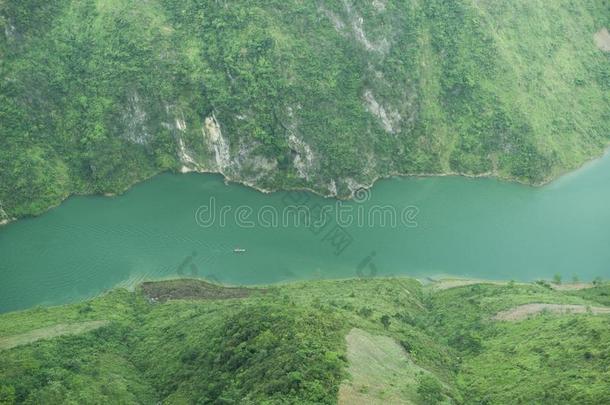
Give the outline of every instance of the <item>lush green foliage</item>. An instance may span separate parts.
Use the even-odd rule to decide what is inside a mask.
[[[429,375],[423,375],[420,380],[417,391],[426,404],[438,404],[443,399],[442,392],[442,386],[437,379]]]
[[[0,8],[0,202],[9,217],[37,214],[72,193],[120,192],[134,182],[163,170],[181,168],[180,154],[185,150],[200,168],[215,169],[214,157],[202,135],[203,121],[213,114],[219,121],[229,146],[232,163],[223,169],[229,176],[272,188],[305,186],[328,193],[333,179],[342,195],[347,194],[347,178],[366,185],[378,175],[457,172],[473,174],[491,173],[536,184],[599,154],[610,136],[609,56],[596,48],[592,34],[610,23],[608,1],[517,1],[513,3],[429,0],[420,2],[385,0],[374,3],[360,0],[333,1],[259,0],[255,1],[169,0],[136,1],[92,0],[2,0]],[[311,148],[306,179],[297,169],[296,158],[306,162],[306,151],[289,139],[292,134]],[[262,170],[256,157],[266,159],[274,170]]]
[[[606,283],[601,282],[597,282],[594,287],[576,291],[572,294],[579,296],[588,300],[594,302],[601,304],[601,305],[610,306],[610,286]]]
[[[558,316],[544,313],[518,322],[489,322],[490,317],[500,311],[528,303],[555,303],[589,305],[593,302],[584,300],[577,295],[588,297],[594,295],[588,290],[573,292],[558,292],[542,286],[509,284],[505,286],[481,285],[451,289],[431,296],[432,320],[425,327],[437,331],[451,347],[459,350],[463,357],[457,376],[457,385],[467,403],[503,404],[508,403],[603,403],[608,394],[603,382],[608,378],[610,330],[607,316],[578,315]],[[609,286],[599,287],[609,293]]]
[[[334,403],[344,364],[339,354],[342,344],[342,323],[331,314],[325,314],[317,310],[298,309],[281,305],[263,303],[241,308],[224,308],[216,313],[205,307],[195,308],[183,307],[185,312],[173,317],[165,311],[168,317],[164,318],[154,311],[146,317],[147,326],[142,329],[134,356],[140,369],[146,370],[145,375],[149,381],[155,381],[160,396],[173,403],[327,403]]]
[[[339,383],[346,377],[345,336],[352,327],[392,337],[402,344],[412,362],[421,369],[416,396],[404,399],[422,405],[436,402],[505,404],[510,403],[603,403],[607,396],[607,382],[610,363],[610,329],[607,315],[539,315],[517,322],[491,321],[494,313],[526,303],[564,303],[590,305],[593,301],[587,300],[610,292],[608,284],[580,292],[556,291],[538,285],[475,285],[439,291],[408,279],[370,279],[360,280],[305,282],[256,290],[242,298],[156,301],[147,299],[142,289],[132,294],[121,289],[87,302],[52,308],[42,308],[0,315],[0,339],[59,323],[69,324],[93,320],[111,320],[110,324],[85,334],[49,338],[3,351],[0,357],[0,403],[79,403],[252,403],[336,403]]]

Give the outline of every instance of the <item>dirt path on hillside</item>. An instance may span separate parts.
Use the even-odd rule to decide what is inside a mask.
[[[516,321],[524,319],[530,316],[544,312],[549,312],[557,314],[576,314],[587,313],[589,312],[593,314],[610,314],[610,308],[606,307],[590,307],[583,305],[553,304],[533,303],[531,304],[526,304],[504,311],[499,312],[492,318],[493,320],[508,321]]]
[[[40,340],[49,339],[66,335],[76,335],[94,330],[109,324],[109,322],[104,320],[94,321],[66,324],[59,324],[37,329],[17,335],[5,337],[0,337],[0,350],[7,350],[16,347],[33,343]]]

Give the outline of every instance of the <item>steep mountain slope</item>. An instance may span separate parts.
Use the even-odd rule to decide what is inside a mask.
[[[152,0],[146,1],[4,0],[0,2],[0,197],[4,218],[39,213],[71,193],[119,193],[134,182],[164,170],[220,171],[230,178],[266,189],[308,187],[324,194],[347,196],[355,189],[385,175],[456,173],[499,176],[537,185],[600,154],[610,138],[610,57],[603,45],[603,28],[610,26],[610,2],[561,0],[552,2],[520,0],[508,4],[494,0],[424,1],[362,0],[270,1]]]
[[[546,303],[592,306],[604,305],[610,292],[608,284],[584,291],[554,291],[547,286],[532,284],[476,284],[440,290],[407,278],[304,282],[256,289],[230,289],[196,280],[183,280],[149,283],[135,292],[116,290],[87,302],[0,315],[0,403],[89,404],[97,403],[238,404],[403,403],[429,404],[442,403],[604,403],[607,397],[610,333],[609,314],[577,313],[544,313],[513,321],[497,321],[495,314],[528,303]]]

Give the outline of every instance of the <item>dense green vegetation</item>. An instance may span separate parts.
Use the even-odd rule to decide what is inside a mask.
[[[377,175],[458,172],[472,174],[490,173],[536,184],[601,153],[610,135],[610,55],[596,48],[592,34],[610,25],[608,0],[583,1],[563,0],[549,2],[521,0],[506,4],[500,1],[338,1],[259,0],[255,1],[170,0],[134,1],[94,0],[1,0],[0,5],[0,200],[2,217],[16,217],[40,213],[72,193],[117,193],[139,180],[164,170],[179,170],[183,164],[199,170],[222,170],[227,176],[270,188],[307,187],[329,194],[334,180],[339,194],[346,195],[351,181],[368,185]],[[231,158],[219,166],[210,136],[201,134],[205,119],[214,115],[219,122]]]
[[[212,286],[198,287],[196,280],[169,285],[175,295],[184,290],[189,299],[155,300],[155,285],[131,293],[120,289],[87,302],[51,308],[41,308],[0,315],[0,404],[27,403],[217,403],[336,403],[341,382],[348,379],[345,336],[354,328],[394,339],[405,349],[409,360],[403,366],[418,369],[417,387],[404,390],[404,401],[426,404],[437,403],[494,404],[517,403],[573,403],[602,404],[607,398],[607,383],[610,360],[610,315],[541,313],[519,321],[494,321],[493,314],[526,303],[601,304],[592,298],[610,294],[608,283],[583,291],[556,291],[538,284],[480,284],[444,289],[403,278],[305,282],[239,292],[239,298],[230,298],[235,291]],[[13,337],[60,323],[71,325],[94,320],[110,321],[106,325],[88,333],[44,338],[35,342],[2,349],[6,337]],[[159,284],[159,291],[167,291],[167,284]],[[191,296],[194,290],[201,292],[199,297]]]

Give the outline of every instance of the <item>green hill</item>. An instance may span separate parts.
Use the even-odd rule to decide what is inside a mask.
[[[232,179],[263,188],[309,187],[323,194],[346,196],[359,187],[370,185],[377,177],[395,174],[427,174],[456,173],[498,176],[533,184],[544,182],[601,154],[610,137],[610,58],[606,27],[610,26],[610,6],[607,0],[514,1],[509,4],[498,0],[416,1],[374,0],[259,1],[165,0],[134,1],[90,0],[1,0],[0,7],[0,202],[4,216],[15,217],[40,213],[72,193],[118,193],[142,179],[165,170],[191,170],[221,172]]]
[[[425,404],[585,403],[600,404],[606,400],[610,361],[610,315],[596,312],[607,310],[608,284],[577,291],[558,291],[542,284],[517,284],[513,283],[461,285],[437,283],[424,286],[412,279],[396,278],[305,282],[252,289],[223,287],[196,280],[178,280],[145,284],[134,291],[118,290],[85,302],[0,315],[0,403],[88,404],[105,403],[232,404],[406,403]],[[525,304],[571,305],[572,310],[583,308],[582,313],[560,313],[548,310],[513,320],[499,320],[496,314],[516,311]]]

